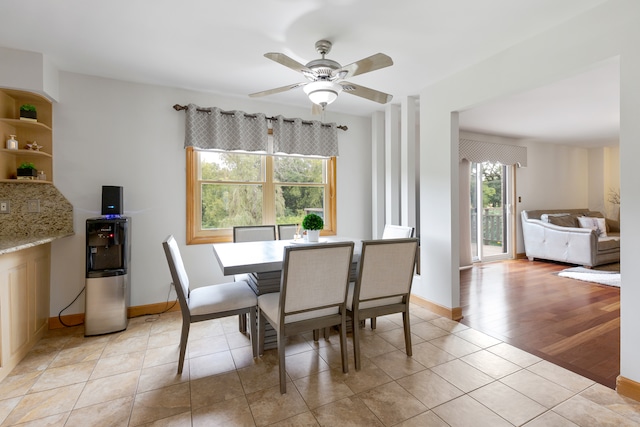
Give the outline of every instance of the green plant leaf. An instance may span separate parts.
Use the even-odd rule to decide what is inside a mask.
[[[316,214],[310,213],[304,217],[303,222],[302,220],[302,225],[305,230],[322,230],[324,226],[323,220],[320,216]]]

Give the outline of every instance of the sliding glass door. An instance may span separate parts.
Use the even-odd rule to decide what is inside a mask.
[[[511,258],[511,242],[512,218],[511,211],[512,167],[504,166],[498,163],[484,162],[486,163],[472,163],[470,180],[471,188],[470,194],[471,218],[471,244],[473,261],[477,262]]]

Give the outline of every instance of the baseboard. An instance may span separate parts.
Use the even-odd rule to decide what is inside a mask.
[[[150,304],[146,305],[129,307],[128,310],[128,318],[138,317],[146,315],[155,315],[160,314],[165,312],[169,312],[180,311],[180,307],[178,302],[177,301],[158,303]]]
[[[176,300],[176,302],[166,302],[137,306],[128,307],[127,314],[128,318],[138,317],[146,315],[152,315],[167,312],[179,311],[180,307]],[[84,313],[78,313],[69,315],[61,316],[62,319],[62,323],[58,317],[50,317],[48,323],[49,329],[57,329],[66,327],[65,325],[75,326],[84,324]]]
[[[48,325],[48,329],[58,329],[66,327],[82,325],[84,322],[84,313],[77,313],[79,314],[74,314],[57,317],[53,317],[49,318]],[[61,322],[60,317],[62,320]]]
[[[515,259],[527,259],[526,253],[517,253],[515,257]]]
[[[617,393],[621,395],[632,399],[640,402],[640,383],[629,379],[619,375],[616,380],[616,389]]]
[[[416,304],[429,310],[443,317],[458,321],[463,318],[462,313],[462,308],[460,307],[448,308],[432,302],[422,298],[412,293],[411,298],[411,302]]]

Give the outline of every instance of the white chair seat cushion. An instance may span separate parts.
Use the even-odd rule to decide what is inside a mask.
[[[382,298],[380,299],[369,301],[360,302],[359,307],[360,309],[364,309],[392,304],[398,303],[402,303],[402,296],[396,296],[394,297]],[[355,283],[350,281],[349,285],[347,299],[347,309],[351,311],[353,308],[353,298],[355,287]]]
[[[256,295],[251,289],[246,282],[232,282],[216,285],[207,286],[191,289],[189,297],[188,304],[191,315],[208,314],[214,312],[221,312],[240,309],[255,306],[257,301]]]
[[[275,324],[271,325],[275,328],[277,328],[279,321],[279,309],[280,295],[279,291],[274,293],[269,293],[258,296],[258,307],[264,312],[265,316],[272,320]],[[328,308],[317,310],[286,316],[285,323],[290,323],[310,319],[326,316],[339,313],[337,307],[331,307],[333,308]]]

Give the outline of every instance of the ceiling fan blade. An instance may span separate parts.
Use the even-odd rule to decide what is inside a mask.
[[[392,59],[388,56],[381,53],[376,54],[345,66],[333,73],[334,75],[343,74],[342,79],[373,71],[393,65]],[[344,74],[345,70],[347,74]]]
[[[364,98],[378,103],[385,104],[392,100],[392,95],[368,88],[360,85],[356,85],[352,83],[348,82],[341,82],[342,87],[344,92]]]
[[[304,65],[284,54],[280,53],[267,53],[263,55],[267,58],[272,60],[293,70],[306,75],[315,75],[315,73]]]
[[[302,82],[300,83],[299,83],[288,85],[281,87],[268,90],[255,93],[248,95],[251,97],[259,97],[278,93],[297,88],[305,85],[309,82]]]

